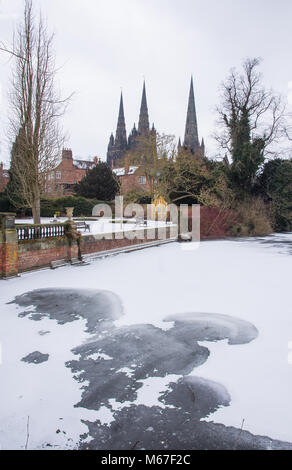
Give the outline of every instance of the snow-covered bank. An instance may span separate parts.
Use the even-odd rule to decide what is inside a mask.
[[[80,399],[82,385],[75,381],[70,370],[64,366],[65,362],[76,357],[70,350],[90,338],[90,334],[84,332],[85,324],[83,318],[60,326],[55,320],[44,318],[34,321],[16,316],[21,310],[14,304],[6,305],[16,296],[35,289],[46,288],[100,289],[112,291],[119,296],[125,314],[115,321],[116,326],[135,324],[151,324],[167,330],[173,325],[164,321],[167,316],[194,312],[223,314],[249,321],[260,331],[258,337],[248,344],[227,344],[227,340],[203,343],[212,353],[206,362],[192,371],[192,375],[215,381],[226,388],[231,397],[231,403],[210,415],[209,420],[239,427],[245,418],[244,428],[254,433],[292,442],[292,409],[291,404],[292,382],[292,364],[288,361],[292,336],[291,275],[292,267],[292,233],[255,240],[219,241],[202,242],[198,251],[184,251],[181,244],[173,244],[96,261],[87,266],[61,268],[55,272],[49,270],[25,274],[18,278],[1,282],[0,339],[2,346],[0,417],[0,443],[3,448],[23,447],[26,442],[26,416],[30,415],[30,446],[36,447],[45,442],[58,445],[76,445],[79,437],[87,428],[79,419],[96,420],[96,412],[74,406]],[[33,351],[50,354],[48,361],[41,364],[28,364],[20,360]],[[147,405],[157,404],[157,381],[149,381],[139,399],[147,392]],[[161,380],[162,390],[167,385]],[[35,436],[41,436],[40,442]],[[49,330],[50,334],[41,333]]]

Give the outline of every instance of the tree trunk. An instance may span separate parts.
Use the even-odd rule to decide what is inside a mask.
[[[41,223],[40,218],[40,193],[38,188],[35,192],[33,205],[32,208],[32,212],[34,223],[35,224],[39,224]]]

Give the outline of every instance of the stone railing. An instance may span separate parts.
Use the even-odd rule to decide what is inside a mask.
[[[34,240],[50,238],[64,236],[65,232],[65,228],[64,224],[51,224],[47,225],[41,224],[43,225],[15,225],[16,230],[17,234],[17,238],[19,241],[28,240]]]

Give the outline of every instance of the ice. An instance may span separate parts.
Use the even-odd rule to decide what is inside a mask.
[[[65,365],[67,361],[78,358],[71,352],[73,348],[92,338],[86,331],[86,321],[81,319],[62,325],[47,318],[36,321],[18,315],[22,310],[9,303],[16,296],[35,289],[50,288],[102,289],[113,292],[119,297],[125,314],[114,325],[152,324],[160,328],[173,328],[163,320],[171,316],[184,318],[190,312],[227,315],[250,322],[259,332],[259,336],[248,344],[229,344],[225,341],[203,343],[210,351],[210,357],[203,365],[193,370],[192,375],[215,382],[225,387],[231,397],[230,406],[224,406],[206,419],[239,428],[244,418],[244,429],[254,433],[292,442],[292,409],[291,405],[292,385],[292,306],[291,301],[292,233],[257,239],[229,240],[202,242],[197,250],[184,251],[181,244],[175,243],[94,261],[90,265],[81,267],[63,267],[56,271],[46,270],[24,274],[19,278],[1,282],[0,287],[2,303],[0,315],[0,338],[2,353],[0,368],[1,391],[0,412],[0,443],[3,448],[25,448],[27,417],[30,416],[30,431],[29,448],[37,448],[48,443],[58,448],[77,447],[80,434],[87,433],[87,427],[81,420],[93,421],[100,417],[102,422],[109,423],[114,419],[108,409],[102,409],[99,413],[74,406],[80,400],[83,384],[74,379],[73,374]],[[157,404],[160,394],[168,385],[162,378],[148,378],[141,389],[137,403]],[[49,355],[48,361],[41,364],[26,364],[20,359],[34,351]],[[40,336],[39,330],[51,332]],[[99,359],[106,359],[99,350]],[[130,374],[132,369],[122,371]]]

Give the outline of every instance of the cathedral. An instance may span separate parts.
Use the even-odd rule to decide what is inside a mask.
[[[142,95],[138,127],[138,130],[135,125],[135,124],[128,138],[127,137],[124,112],[123,97],[122,92],[121,94],[118,121],[115,138],[111,133],[108,147],[107,156],[107,162],[110,167],[116,168],[117,163],[125,154],[128,151],[134,150],[136,145],[136,140],[138,136],[156,135],[156,130],[153,123],[151,130],[149,124],[149,120],[145,82],[144,80]],[[193,77],[191,79],[186,124],[184,141],[182,145],[179,138],[178,148],[178,152],[180,152],[184,149],[189,150],[193,154],[197,156],[204,156],[205,152],[204,141],[199,142],[197,121],[193,82]]]
[[[153,123],[151,130],[150,131],[149,120],[145,83],[144,81],[143,88],[138,127],[138,130],[135,124],[128,138],[127,137],[124,113],[123,96],[121,92],[121,94],[118,121],[115,138],[113,134],[111,134],[107,153],[107,162],[110,167],[115,168],[117,163],[125,154],[128,151],[134,150],[136,145],[136,140],[138,136],[156,135],[156,131]]]

